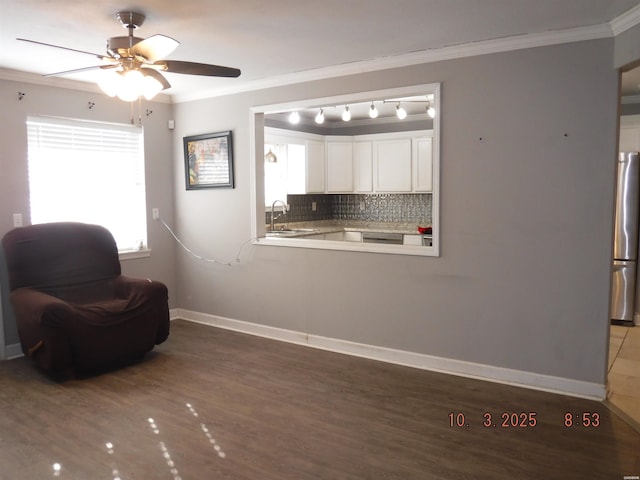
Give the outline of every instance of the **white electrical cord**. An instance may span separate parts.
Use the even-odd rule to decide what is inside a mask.
[[[197,254],[190,249],[182,242],[168,225],[158,216],[156,219],[165,227],[180,246],[189,254],[196,259],[211,263],[232,267],[233,265],[232,261],[224,262],[219,261],[215,259],[207,258]],[[251,238],[241,244],[239,248],[238,252],[234,260],[236,264],[240,262],[240,256],[244,247],[255,238]]]

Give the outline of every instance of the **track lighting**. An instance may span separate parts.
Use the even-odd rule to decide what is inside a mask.
[[[318,124],[320,124],[324,123],[325,118],[324,117],[323,109],[320,109],[318,113],[315,118],[315,122]]]
[[[401,107],[400,103],[398,103],[398,105],[396,107],[396,114],[399,119],[404,119],[407,117],[407,113],[405,109]]]
[[[345,106],[345,108],[342,114],[342,120],[346,122],[350,121],[351,117],[351,113],[349,109],[349,106]]]
[[[289,122],[292,124],[298,124],[300,121],[300,116],[299,112],[295,111],[292,111],[289,117]]]
[[[369,116],[372,120],[373,119],[377,118],[379,113],[374,103],[372,101],[369,111]]]
[[[426,109],[426,111],[428,115],[430,118],[434,118],[435,116],[435,108],[429,103],[428,102]]]

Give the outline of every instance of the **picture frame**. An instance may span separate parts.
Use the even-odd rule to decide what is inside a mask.
[[[232,131],[220,132],[183,137],[186,190],[193,190],[213,188],[234,188]]]

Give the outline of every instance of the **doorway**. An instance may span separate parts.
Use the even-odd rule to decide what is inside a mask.
[[[610,325],[609,354],[607,380],[607,402],[610,407],[637,429],[640,430],[640,325],[637,318],[635,326]],[[640,150],[640,66],[622,72],[621,77],[620,108],[620,132],[632,132],[631,136],[620,134],[620,150]],[[633,138],[637,124],[637,139]]]

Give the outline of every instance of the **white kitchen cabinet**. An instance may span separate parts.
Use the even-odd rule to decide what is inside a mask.
[[[325,140],[323,136],[274,128],[265,128],[265,145],[271,145],[278,158],[278,162],[270,164],[265,163],[265,190],[267,190],[267,182],[274,184],[271,189],[274,190],[281,185],[287,194],[325,193]],[[272,174],[271,170],[280,172],[277,177]],[[279,194],[273,198],[284,198],[284,195]]]
[[[433,192],[433,137],[426,137],[424,138],[413,138],[413,192]]]
[[[353,143],[350,138],[349,140],[333,141],[334,140],[327,141],[327,193],[349,193],[353,191]]]
[[[402,138],[397,139],[381,140],[374,142],[373,162],[374,184],[374,190],[377,192],[386,192],[390,193],[399,192],[412,192],[412,169],[411,138]]]
[[[353,191],[358,193],[367,192],[371,192],[373,189],[373,141],[355,141],[353,145],[354,186]]]
[[[419,234],[404,234],[403,237],[403,245],[407,245],[422,246],[423,244],[423,236]]]
[[[306,140],[306,163],[307,165],[305,181],[306,180],[307,189],[306,193],[323,193],[325,190],[325,146],[324,142],[315,140]]]
[[[313,140],[304,140],[302,145],[288,143],[290,153],[287,160],[287,194],[294,194],[324,193],[325,187],[324,142]],[[296,146],[296,149],[301,149],[301,155],[290,155]]]

